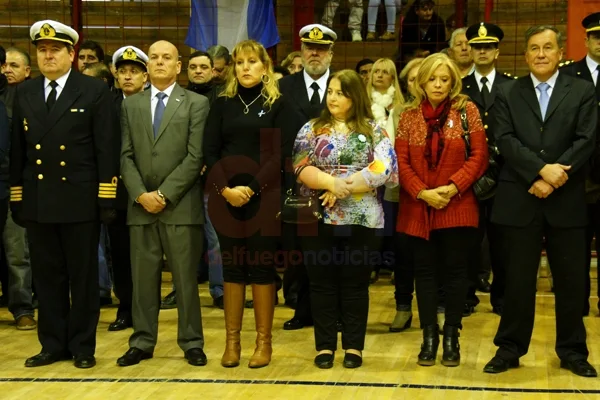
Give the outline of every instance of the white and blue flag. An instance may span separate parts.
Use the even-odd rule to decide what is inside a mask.
[[[253,39],[260,43],[267,49],[279,43],[280,39],[275,18],[273,0],[192,0],[191,4],[192,8],[190,24],[185,44],[197,50],[205,51],[210,47],[217,44],[225,46],[231,51],[236,44],[247,39]]]

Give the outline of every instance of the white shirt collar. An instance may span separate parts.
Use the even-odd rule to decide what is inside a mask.
[[[162,92],[164,93],[167,95],[167,101],[171,94],[174,89],[176,82],[174,82],[174,83],[164,90]],[[151,85],[151,99],[154,99],[159,92],[161,92],[162,91],[158,90],[154,85]]]
[[[327,81],[329,77],[330,73],[329,68],[321,77],[315,81],[305,70],[303,70],[304,80],[307,90],[308,95],[309,93],[309,99],[312,95],[312,91],[311,86],[313,82],[317,82],[318,85],[323,94],[327,91]],[[323,97],[321,95],[321,100]]]
[[[598,66],[598,62],[597,64],[588,54],[586,57],[586,63],[589,69],[591,74],[593,75],[596,70]]]
[[[496,73],[495,67],[490,73],[486,76],[488,80],[488,83],[492,86],[495,79]],[[481,86],[481,79],[483,76],[475,69],[473,73],[477,83]]]
[[[558,69],[545,83],[547,83],[550,87],[551,90],[555,87],[557,78],[558,78],[559,73]],[[533,82],[534,88],[538,88],[536,87],[541,83],[543,83],[532,74],[534,73],[530,73],[530,76]]]
[[[63,89],[65,86],[69,76],[70,76],[71,69],[69,69],[69,71],[65,74],[59,78],[54,81],[58,84],[58,85],[60,89]],[[50,84],[51,80],[47,78],[45,78],[44,83],[44,88],[47,88]]]

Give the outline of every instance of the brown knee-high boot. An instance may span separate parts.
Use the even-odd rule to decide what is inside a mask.
[[[255,351],[248,364],[249,368],[260,368],[266,366],[270,363],[272,352],[272,347],[271,343],[272,335],[272,328],[274,312],[274,302],[275,284],[263,285],[253,284],[252,288],[257,335]]]
[[[226,327],[226,347],[220,364],[225,367],[235,367],[239,365],[241,352],[240,337],[244,307],[245,295],[245,284],[224,282],[224,308]]]

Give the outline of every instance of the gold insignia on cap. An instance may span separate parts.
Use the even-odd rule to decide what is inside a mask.
[[[315,40],[319,40],[323,39],[324,35],[321,29],[317,27],[315,27],[310,31],[309,36],[309,38]]]
[[[486,37],[488,33],[487,29],[485,27],[482,23],[478,31],[479,38],[480,37]]]
[[[137,60],[137,54],[133,49],[129,48],[127,48],[123,53],[122,55],[123,59],[128,60]]]
[[[41,38],[55,37],[56,35],[56,31],[52,26],[47,23],[45,23],[41,28],[39,33]]]

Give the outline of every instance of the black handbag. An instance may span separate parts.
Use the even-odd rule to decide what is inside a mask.
[[[313,195],[307,196],[303,195],[299,195],[299,189],[297,181],[300,174],[306,166],[302,166],[296,171],[292,187],[288,189],[284,198],[281,210],[277,215],[277,218],[286,223],[293,224],[310,224],[320,222],[323,218],[323,207],[320,200],[317,195]]]
[[[497,146],[488,144],[489,160],[489,164],[487,169],[483,176],[474,183],[472,187],[475,195],[478,200],[481,201],[487,200],[495,195],[500,169],[500,154]],[[471,146],[466,109],[463,108],[460,115],[463,132],[463,138],[465,142],[465,158],[468,159],[470,155]]]

